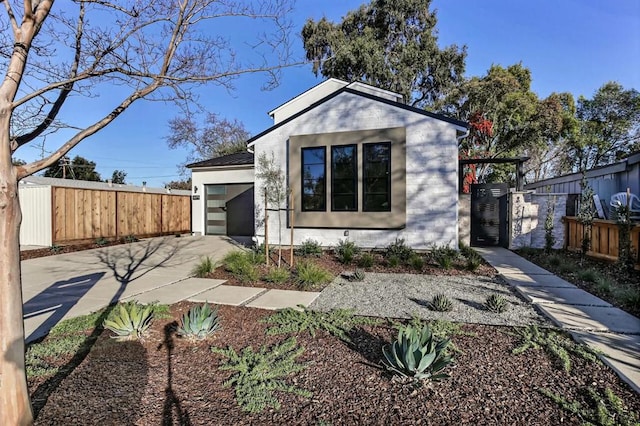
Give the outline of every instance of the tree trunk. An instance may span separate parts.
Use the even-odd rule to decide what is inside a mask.
[[[0,357],[0,425],[28,425],[33,423],[33,417],[26,380],[23,310],[20,263],[19,234],[21,215],[18,197],[18,189],[16,168],[12,166],[9,144],[9,115],[0,113]]]

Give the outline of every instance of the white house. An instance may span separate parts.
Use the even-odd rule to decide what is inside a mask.
[[[294,245],[311,238],[326,246],[335,245],[339,239],[348,238],[362,247],[382,247],[400,238],[416,249],[424,249],[434,244],[458,245],[458,139],[468,134],[466,123],[406,105],[402,101],[401,95],[360,83],[349,83],[335,79],[329,79],[269,112],[275,125],[247,141],[249,150],[254,153],[255,163],[263,155],[275,158],[284,172],[294,199]],[[220,165],[235,159],[223,157],[192,165],[194,194],[209,194],[209,187],[222,185],[248,183],[253,175],[253,169],[248,163]],[[196,198],[193,205],[193,231],[205,233],[222,232],[213,216],[223,218],[214,201],[209,205]],[[264,182],[254,177],[254,196],[255,228],[251,230],[261,242],[264,237]],[[279,233],[277,212],[270,212],[268,226],[270,243],[277,243]],[[289,244],[290,226],[288,215],[283,212],[280,220],[287,231],[281,232],[283,244]],[[226,221],[231,215],[227,207]]]

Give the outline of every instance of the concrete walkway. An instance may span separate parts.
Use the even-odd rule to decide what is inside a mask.
[[[239,245],[227,237],[167,237],[147,239],[139,242],[21,261],[25,331],[26,341],[32,341],[47,334],[51,328],[62,320],[91,313],[118,301],[135,300],[145,303],[157,301],[166,305],[184,300],[197,301],[274,309],[302,304],[307,305],[316,297],[318,293],[286,292],[256,288],[225,286],[222,280],[192,278],[192,270],[202,257],[209,256],[216,262]]]
[[[636,392],[640,393],[640,319],[625,312],[560,278],[504,248],[491,247],[489,248],[475,248],[501,275],[519,293],[533,304],[557,326],[570,332],[575,339],[603,352],[601,359],[620,375]]]

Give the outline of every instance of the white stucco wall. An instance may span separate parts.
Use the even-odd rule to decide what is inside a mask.
[[[562,219],[566,212],[567,194],[541,194],[526,192],[512,192],[509,198],[509,205],[511,230],[509,238],[509,249],[518,249],[524,247],[545,248],[545,223],[548,212],[548,203],[552,202],[553,220],[553,234],[555,241],[553,249],[561,249],[564,245],[565,225]]]
[[[205,205],[205,185],[216,184],[247,183],[252,183],[254,180],[254,170],[252,166],[230,166],[226,167],[192,169],[192,195],[200,195],[199,200],[193,200],[192,196],[192,232],[197,235],[204,235],[205,225],[205,217],[204,213]],[[196,194],[195,190],[196,186],[198,190]]]
[[[332,246],[344,238],[344,231],[349,230],[349,238],[362,247],[384,247],[398,238],[402,238],[415,249],[427,249],[433,244],[448,244],[457,248],[458,238],[458,196],[457,192],[458,176],[457,127],[443,121],[350,93],[342,93],[295,119],[273,130],[257,140],[253,146],[256,161],[262,153],[274,152],[276,158],[281,160],[283,170],[288,175],[286,166],[288,139],[290,135],[311,134],[345,131],[399,127],[406,127],[406,167],[407,171],[406,186],[406,228],[401,230],[321,229],[295,228],[294,244],[299,244],[307,238],[315,239],[324,246]],[[269,237],[272,244],[277,244],[278,224],[277,214],[271,213],[269,220]],[[264,212],[264,202],[261,198],[263,183],[256,178],[256,212]],[[256,223],[256,233],[261,241],[264,236],[264,225]],[[289,229],[283,231],[283,244],[289,244]]]

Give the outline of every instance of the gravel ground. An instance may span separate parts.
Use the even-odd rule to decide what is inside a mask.
[[[326,310],[338,308],[354,309],[357,314],[369,316],[400,318],[409,318],[416,316],[426,319],[442,319],[456,322],[495,325],[514,325],[521,326],[533,324],[552,325],[536,311],[532,304],[523,300],[512,290],[510,286],[499,279],[472,275],[464,276],[442,276],[405,274],[367,273],[364,280],[360,282],[350,282],[341,277],[336,278],[319,296],[311,305],[311,309]],[[499,294],[506,298],[509,303],[509,308],[506,312],[499,314],[488,311],[484,308],[484,302],[490,294]],[[451,312],[437,312],[429,309],[429,302],[436,293],[444,293],[454,304]]]

